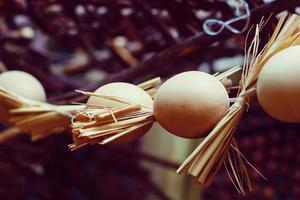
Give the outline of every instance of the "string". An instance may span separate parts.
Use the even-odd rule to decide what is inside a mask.
[[[250,11],[248,3],[244,0],[233,0],[234,1],[236,2],[234,3],[235,9],[235,15],[236,17],[226,21],[224,21],[216,19],[207,19],[203,24],[203,29],[206,34],[213,36],[220,34],[224,29],[225,28],[233,33],[238,34],[245,31],[248,28],[250,20]],[[242,30],[240,30],[230,25],[241,20],[247,20]],[[215,30],[211,30],[212,25],[218,25],[220,29]],[[225,1],[228,5],[233,4],[232,0],[230,0],[225,0]]]

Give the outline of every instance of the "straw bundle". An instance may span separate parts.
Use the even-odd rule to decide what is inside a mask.
[[[258,50],[260,41],[259,36],[260,29],[264,26],[262,22],[256,26],[254,39],[252,41],[246,52],[242,76],[240,81],[239,92],[234,104],[230,107],[224,116],[210,133],[184,162],[177,171],[179,174],[185,172],[195,178],[198,183],[205,186],[209,185],[223,163],[232,182],[238,191],[244,195],[246,194],[245,185],[250,192],[252,188],[249,176],[246,168],[244,162],[248,163],[255,170],[259,173],[243,156],[238,149],[236,141],[234,139],[235,130],[240,119],[243,114],[247,109],[253,96],[256,94],[256,82],[259,74],[265,63],[276,53],[291,46],[300,44],[300,32],[299,28],[300,22],[300,17],[296,15],[292,15],[288,18],[286,14],[280,18],[280,19],[272,36],[261,52]]]
[[[54,133],[58,133],[67,128],[70,124],[70,119],[75,111],[84,107],[83,105],[66,105],[58,106],[40,102],[33,101],[19,96],[10,92],[3,88],[0,88],[1,120],[0,122],[6,124],[11,127],[5,130],[0,133],[0,143],[1,143],[14,138],[16,136],[23,133],[27,133],[31,134],[32,141],[36,141]]]
[[[74,143],[69,145],[70,150],[76,150],[88,144],[105,144],[111,142],[122,142],[127,137],[133,138],[137,137],[141,134],[138,130],[151,126],[154,120],[152,108],[149,108],[143,105],[131,103],[125,99],[104,94],[100,94],[89,92],[77,91],[88,96],[94,96],[98,98],[103,98],[113,102],[121,103],[122,106],[114,107],[101,107],[101,105],[91,105],[87,104],[85,109],[79,110],[73,119],[73,137]],[[144,90],[153,98],[156,92],[156,87],[161,82],[159,78],[154,78],[137,86]]]

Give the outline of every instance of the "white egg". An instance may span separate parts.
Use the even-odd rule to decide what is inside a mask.
[[[29,99],[36,101],[46,101],[46,94],[44,89],[42,85],[35,77],[28,73],[21,71],[7,71],[0,74],[0,86],[16,94]]]
[[[154,114],[156,119],[160,124],[163,127],[169,132],[181,137],[188,138],[197,138],[205,136],[224,115],[229,106],[229,98],[225,88],[218,79],[211,75],[203,72],[195,71],[190,71],[179,74],[169,79],[160,87],[154,100]]]
[[[262,70],[259,75],[257,82],[257,96],[260,104],[265,111],[271,116],[279,120],[293,123],[300,122],[300,57],[300,44],[292,47],[287,48],[279,52],[270,58],[264,66]]]

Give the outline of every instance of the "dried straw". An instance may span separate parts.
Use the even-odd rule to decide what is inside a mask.
[[[0,88],[1,117],[0,122],[6,124],[11,127],[0,133],[0,143],[2,143],[12,139],[16,137],[17,135],[25,133],[31,134],[32,141],[38,140],[55,133],[59,133],[63,130],[69,127],[70,123],[70,117],[74,114],[76,110],[81,109],[85,106],[81,105],[69,105],[57,106],[45,103],[33,101],[19,96],[3,88]]]
[[[149,108],[144,105],[134,103],[120,97],[111,96],[107,94],[99,94],[91,92],[77,91],[85,95],[109,100],[113,102],[117,102],[119,106],[115,107],[103,107],[100,105],[86,105],[85,109],[79,110],[73,119],[72,126],[73,137],[74,143],[69,145],[70,150],[76,150],[88,144],[106,144],[112,142],[121,141],[128,136],[133,138],[137,137],[141,134],[138,130],[148,127],[152,124],[154,120],[152,108]],[[160,78],[155,78],[137,85],[144,90],[153,98],[156,93],[156,86],[161,82]]]
[[[244,164],[244,161],[251,166],[257,172],[258,172],[245,158],[239,151],[234,138],[235,129],[243,114],[247,109],[253,96],[256,94],[256,84],[258,76],[264,65],[274,54],[288,47],[300,44],[300,32],[298,28],[300,23],[300,17],[296,15],[289,16],[285,15],[280,18],[280,19],[272,36],[261,52],[258,50],[260,41],[259,36],[260,30],[264,24],[262,22],[256,26],[254,39],[252,41],[246,52],[242,76],[240,81],[239,92],[235,102],[228,110],[222,118],[210,133],[184,162],[177,171],[177,173],[181,173],[185,172],[195,178],[197,182],[204,186],[208,186],[212,181],[222,164],[224,164],[229,176],[237,190],[244,195],[246,195],[245,185],[250,192],[252,188],[248,172]]]

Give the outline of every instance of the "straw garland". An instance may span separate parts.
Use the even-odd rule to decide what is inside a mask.
[[[244,195],[246,195],[245,185],[250,192],[252,189],[250,178],[244,163],[245,162],[251,166],[255,171],[259,173],[245,158],[238,149],[236,141],[234,139],[235,130],[243,114],[247,109],[253,96],[256,94],[256,82],[259,74],[265,63],[276,53],[288,47],[300,44],[300,32],[299,28],[300,22],[300,17],[296,15],[292,15],[288,17],[284,14],[280,19],[272,36],[261,52],[258,51],[260,41],[259,36],[260,29],[264,26],[262,22],[256,26],[254,39],[252,41],[246,52],[242,76],[240,82],[240,88],[235,103],[231,106],[223,117],[210,133],[184,162],[177,171],[177,173],[186,173],[193,176],[200,185],[208,186],[212,181],[222,164],[224,164],[229,176],[237,190]]]
[[[56,133],[60,133],[64,130],[70,128],[72,119],[77,112],[78,111],[85,109],[86,105],[52,105],[47,103],[39,102],[34,101],[20,96],[0,87],[0,123],[5,124],[10,127],[1,132],[0,133],[0,143],[2,143],[15,138],[18,135],[26,133],[31,134],[32,141],[36,141],[44,138],[48,136]],[[151,97],[156,93],[156,89],[152,87],[160,82],[160,78],[156,78],[137,85],[145,90]],[[128,109],[134,109],[133,107]],[[125,109],[121,113],[126,111]]]
[[[153,109],[145,107],[145,106],[133,103],[121,98],[111,96],[107,94],[98,94],[89,92],[77,91],[88,96],[94,96],[123,104],[123,106],[119,107],[104,108],[99,105],[86,105],[86,108],[78,112],[73,119],[73,137],[74,143],[69,145],[70,150],[75,150],[89,144],[106,144],[112,142],[122,142],[123,139],[129,136],[134,137],[139,137],[133,134],[139,134],[137,130],[151,125],[155,120],[153,113]],[[232,83],[227,77],[235,73],[241,69],[238,65],[223,73],[214,75],[230,90]],[[138,86],[145,90],[154,97],[157,89],[154,87],[160,83],[160,79],[153,79]]]

